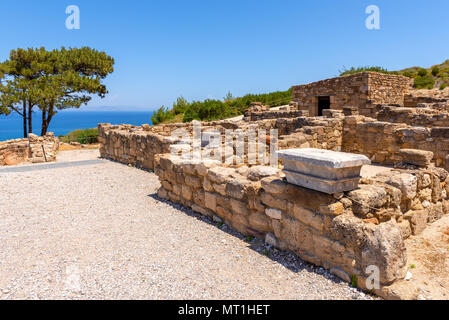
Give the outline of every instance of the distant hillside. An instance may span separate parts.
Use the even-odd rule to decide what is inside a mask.
[[[347,75],[354,74],[359,72],[368,71],[372,71],[384,73],[389,74],[396,74],[406,76],[414,79],[415,88],[420,89],[431,89],[436,88],[443,89],[449,86],[449,60],[447,60],[441,64],[432,66],[430,68],[416,67],[407,68],[399,71],[389,71],[384,68],[376,66],[370,66],[346,69],[345,67],[341,72],[340,70],[340,75]]]

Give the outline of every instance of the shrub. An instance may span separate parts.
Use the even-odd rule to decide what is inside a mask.
[[[339,70],[340,74],[340,76],[356,74],[357,73],[370,71],[375,72],[383,73],[387,74],[391,73],[386,69],[382,67],[378,66],[366,66],[364,67],[357,67],[359,68],[352,67],[349,69],[348,69],[345,67],[344,66],[342,70]]]
[[[418,76],[421,77],[426,77],[428,73],[428,71],[426,69],[422,68],[421,67],[418,71]]]
[[[415,77],[415,74],[413,72],[409,71],[406,71],[401,74],[406,77],[413,78]]]
[[[428,76],[419,76],[415,78],[414,83],[415,88],[420,89],[430,89],[434,88],[435,84],[435,80],[432,78]]]
[[[448,85],[447,83],[444,83],[440,85],[440,90],[444,90]]]
[[[440,70],[438,66],[434,66],[431,71],[431,72],[433,76],[437,76],[440,72]]]
[[[94,128],[90,129],[81,129],[75,130],[66,135],[61,138],[62,141],[68,143],[73,142],[77,142],[81,144],[93,144],[98,142],[98,130],[97,128]]]
[[[231,117],[239,114],[237,110],[233,109],[232,107],[225,103],[219,100],[212,100],[208,99],[202,102],[195,101],[191,103],[184,114],[183,122],[189,122],[193,120],[210,121]]]
[[[156,125],[165,121],[172,119],[174,116],[173,112],[164,106],[161,106],[160,108],[155,111],[151,117],[151,120],[154,125]]]
[[[177,115],[183,113],[187,110],[190,105],[190,104],[186,99],[181,96],[179,97],[178,97],[176,101],[173,105],[173,107],[172,109],[174,114]]]

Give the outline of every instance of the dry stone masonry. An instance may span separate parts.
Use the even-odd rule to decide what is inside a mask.
[[[0,166],[9,165],[16,165],[25,162],[38,163],[56,161],[56,153],[59,147],[59,139],[55,137],[53,133],[47,133],[43,138],[33,134],[29,134],[29,139],[21,139],[9,140],[0,142]]]
[[[366,72],[354,75],[332,79],[293,88],[293,102],[288,106],[275,109],[254,103],[242,119],[202,123],[200,149],[209,152],[218,148],[235,152],[237,147],[243,147],[245,151],[240,163],[222,157],[216,160],[186,158],[173,151],[173,144],[192,151],[191,138],[176,133],[181,129],[189,135],[194,135],[194,123],[138,126],[99,124],[100,153],[103,157],[153,170],[160,180],[161,186],[158,195],[162,198],[188,207],[210,218],[227,224],[245,235],[251,235],[264,239],[267,244],[293,252],[304,260],[322,266],[346,281],[356,278],[359,286],[365,289],[368,266],[379,267],[381,288],[375,292],[386,297],[392,297],[391,287],[406,276],[407,252],[404,241],[423,232],[427,226],[449,213],[449,128],[443,93],[413,91],[410,78]],[[249,162],[258,143],[247,133],[255,129],[263,129],[265,133],[266,151],[279,148],[279,164],[271,167]],[[369,163],[391,166],[388,170],[376,175],[360,178],[360,168]],[[237,137],[244,137],[242,141],[229,144],[225,139],[226,130],[233,130]]]
[[[370,72],[365,72],[352,75],[329,79],[305,85],[293,86],[293,100],[298,103],[300,110],[307,110],[311,116],[317,116],[322,114],[322,108],[342,110],[345,106],[356,106],[359,110],[360,114],[368,116],[375,116],[375,106],[379,104],[393,104],[404,105],[404,97],[412,88],[412,80],[407,77]]]

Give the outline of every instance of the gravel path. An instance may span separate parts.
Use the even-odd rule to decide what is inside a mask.
[[[264,255],[265,246],[258,240],[248,241],[225,226],[220,228],[209,221],[189,211],[157,199],[155,195],[159,182],[154,174],[109,161],[96,164],[22,172],[0,172],[0,299],[207,299],[373,299],[326,273],[323,269],[311,267],[290,254],[269,249],[269,257]]]

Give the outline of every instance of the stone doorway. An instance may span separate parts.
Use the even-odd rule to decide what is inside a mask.
[[[318,99],[318,116],[323,116],[323,110],[327,109],[331,109],[330,108],[331,105],[330,96],[319,96]]]

